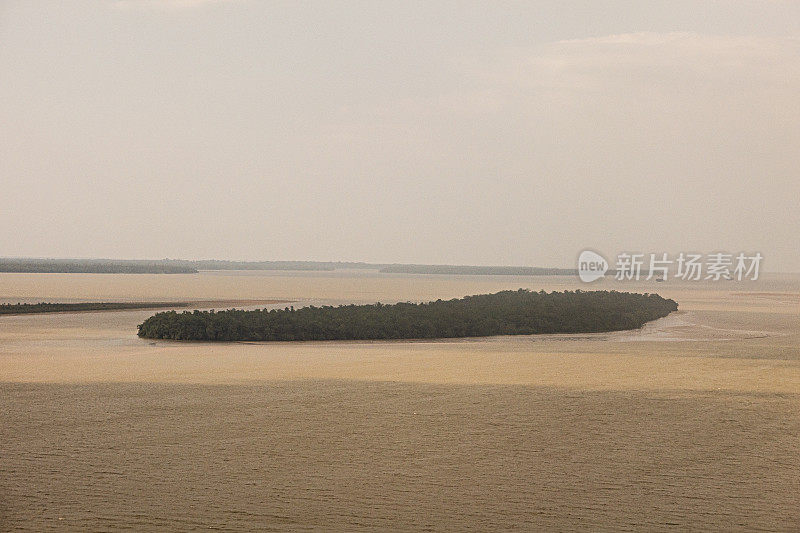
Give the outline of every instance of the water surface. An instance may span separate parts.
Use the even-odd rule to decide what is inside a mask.
[[[754,284],[602,283],[597,287],[656,292],[679,301],[680,312],[631,332],[429,341],[196,344],[138,339],[134,327],[153,312],[145,310],[0,317],[0,529],[185,529],[350,530],[467,529],[652,530],[699,529],[787,531],[800,528],[800,277],[775,276]],[[588,288],[571,278],[380,275],[368,272],[210,273],[191,275],[0,274],[0,299],[5,301],[246,300],[291,299],[297,304],[435,299],[523,287],[538,289]]]

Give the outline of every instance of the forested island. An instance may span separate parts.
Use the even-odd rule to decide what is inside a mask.
[[[165,312],[157,313],[138,326],[138,335],[145,338],[204,341],[275,341],[419,339],[555,333],[587,333],[634,329],[677,310],[678,303],[655,294],[642,294],[612,291],[592,291],[536,292],[521,289],[441,301],[412,303],[329,306],[246,311],[233,309],[221,311]]]

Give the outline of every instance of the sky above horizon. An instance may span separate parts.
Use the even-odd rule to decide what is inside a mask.
[[[358,261],[396,263],[573,266],[580,251],[589,247],[611,258],[619,252],[761,252],[766,271],[800,271],[800,1],[727,1],[377,2],[264,2],[241,0],[126,0],[43,2],[5,0],[0,11],[0,256]]]

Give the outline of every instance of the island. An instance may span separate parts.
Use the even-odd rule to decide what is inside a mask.
[[[549,292],[520,289],[424,303],[410,303],[328,306],[288,307],[280,309],[165,312],[157,313],[138,326],[138,336],[145,338],[195,341],[295,341],[421,339],[557,333],[582,333],[605,332],[640,328],[647,322],[664,317],[678,308],[676,301],[656,295],[611,291],[580,291]]]

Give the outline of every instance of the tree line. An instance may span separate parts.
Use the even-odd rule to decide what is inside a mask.
[[[138,326],[138,336],[147,338],[206,341],[274,341],[416,339],[538,334],[543,333],[576,333],[603,332],[639,328],[647,322],[667,315],[677,309],[677,302],[654,294],[642,294],[612,291],[592,291],[536,292],[520,289],[425,303],[411,303],[328,306],[246,311],[242,310],[165,312],[157,313]]]
[[[0,262],[0,272],[27,273],[113,273],[140,274],[144,273],[163,274],[196,273],[199,271],[190,265],[175,264],[167,260],[123,260],[101,259],[42,259],[2,258]]]
[[[0,304],[0,315],[36,314],[40,313],[63,312],[71,312],[113,310],[136,309],[149,309],[169,307],[185,307],[190,304],[186,302],[97,302],[75,303],[57,303],[42,302],[38,303],[32,303]]]

